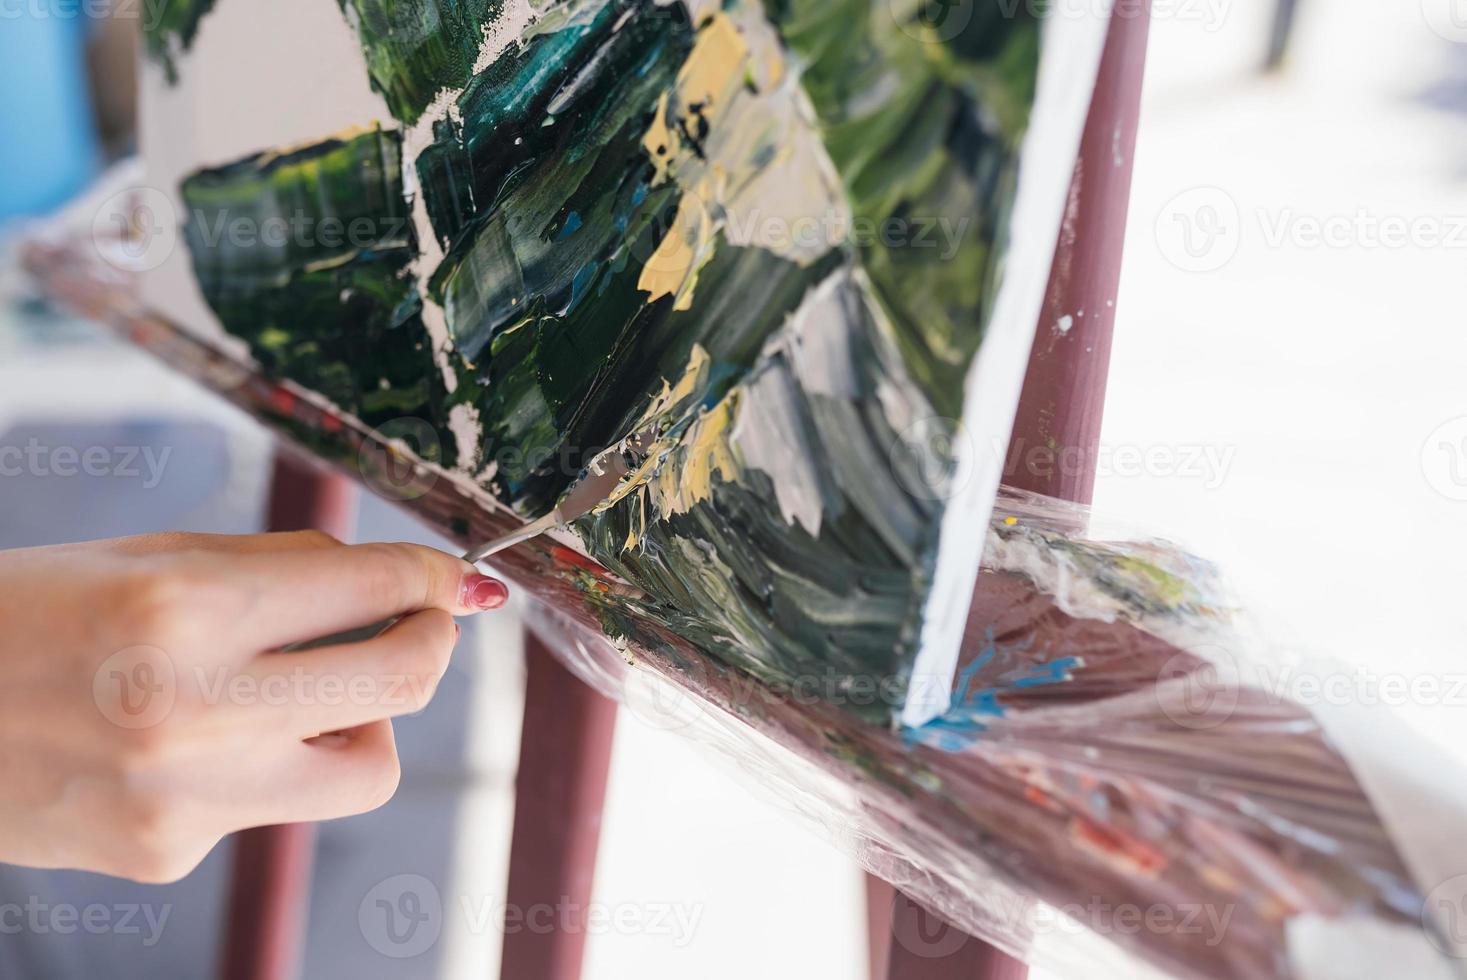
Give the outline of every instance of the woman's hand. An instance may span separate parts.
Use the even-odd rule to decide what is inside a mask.
[[[0,554],[0,861],[31,866],[86,869],[149,882],[173,881],[192,870],[222,836],[247,827],[335,818],[372,810],[392,798],[400,772],[390,718],[424,708],[445,671],[460,630],[451,618],[503,606],[507,589],[457,558],[416,545],[343,545],[323,533],[301,533],[236,537],[171,534]],[[401,616],[375,639],[284,654],[279,648]]]

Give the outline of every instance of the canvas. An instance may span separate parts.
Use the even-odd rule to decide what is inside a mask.
[[[1108,8],[1040,21],[1028,5],[997,0],[340,0],[188,0],[150,25],[144,115],[149,182],[173,208],[184,244],[146,279],[148,303],[192,329],[225,337],[266,374],[295,381],[528,519],[547,513],[597,454],[633,436],[646,449],[615,494],[563,538],[628,585],[607,601],[606,629],[625,640],[652,624],[771,684],[807,677],[823,695],[875,680],[889,694],[864,710],[875,719],[921,723],[946,709],[988,520],[1098,63]]]

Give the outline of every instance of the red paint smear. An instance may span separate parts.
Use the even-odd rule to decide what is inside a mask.
[[[1080,845],[1099,852],[1112,861],[1123,864],[1142,874],[1155,875],[1169,864],[1166,855],[1156,848],[1115,828],[1102,825],[1083,817],[1078,817],[1071,824],[1071,837]]]
[[[607,575],[606,570],[600,565],[576,551],[561,545],[554,545],[551,549],[551,556],[558,564],[575,566],[598,575]]]

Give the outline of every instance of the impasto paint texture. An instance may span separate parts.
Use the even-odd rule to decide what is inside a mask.
[[[266,370],[296,380],[377,426],[405,416],[426,421],[443,442],[438,460],[468,474],[526,517],[547,513],[597,451],[637,433],[653,447],[647,462],[577,531],[590,555],[635,587],[615,594],[628,620],[656,623],[768,681],[820,670],[836,688],[873,676],[904,681],[915,660],[945,500],[908,470],[941,470],[944,449],[911,461],[906,436],[932,419],[962,417],[965,379],[993,308],[1039,57],[1039,25],[995,0],[977,3],[960,31],[922,20],[921,4],[856,0],[566,0],[340,0],[363,51],[363,68],[395,119],[197,173],[184,182],[188,241],[202,293],[227,330],[244,339]],[[290,236],[288,244],[219,233],[222,222],[238,215],[340,229],[340,236]]]
[[[381,425],[406,416],[439,420],[446,433],[446,395],[421,318],[421,303],[409,270],[417,252],[402,190],[399,137],[395,134],[372,129],[293,151],[265,154],[187,179],[181,193],[192,217],[186,233],[200,287],[227,330],[246,340],[265,371],[296,378],[370,424]],[[221,248],[225,240],[239,240],[239,227],[249,227],[248,242]]]

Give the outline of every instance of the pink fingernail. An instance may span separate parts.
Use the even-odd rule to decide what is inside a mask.
[[[508,587],[499,580],[476,573],[466,576],[461,587],[461,601],[464,606],[485,611],[500,608],[508,601]]]

